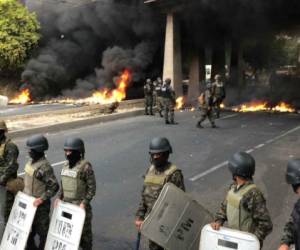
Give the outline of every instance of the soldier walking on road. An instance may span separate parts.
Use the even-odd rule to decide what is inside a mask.
[[[162,81],[160,77],[158,77],[157,79],[156,88],[155,86],[156,100],[156,104],[157,110],[161,118],[162,116],[163,118],[163,113],[162,115],[163,109],[163,100],[161,88],[162,88]]]
[[[176,102],[176,97],[175,92],[172,87],[171,84],[171,79],[167,78],[161,89],[161,93],[162,93],[164,109],[165,123],[168,124],[176,124],[174,120],[174,113]]]
[[[34,135],[27,140],[26,144],[30,158],[29,162],[25,165],[24,193],[31,196],[36,198],[34,204],[37,208],[31,231],[27,243],[27,250],[43,250],[45,246],[50,220],[49,216],[51,203],[51,198],[57,193],[59,186],[52,167],[46,158],[44,152],[49,149],[48,142],[46,138],[42,135]],[[39,237],[39,246],[36,246],[34,238],[37,234]]]
[[[201,117],[199,121],[197,123],[196,127],[200,128],[204,128],[203,127],[201,124],[207,117],[211,124],[212,129],[213,128],[217,128],[216,127],[213,115],[213,101],[212,86],[209,82],[206,87],[206,90],[200,95],[199,100],[200,107],[201,111]]]
[[[215,221],[211,225],[213,229],[217,230],[227,221],[229,228],[251,233],[257,236],[260,242],[261,249],[263,244],[263,241],[267,235],[271,233],[273,227],[269,213],[266,205],[266,201],[262,193],[253,182],[253,178],[255,171],[255,160],[251,155],[244,152],[235,153],[230,159],[228,165],[228,166],[233,178],[234,182],[230,187],[225,199],[221,205],[219,212],[215,215]]]
[[[152,82],[151,79],[147,79],[145,84],[144,87],[145,105],[145,115],[154,115],[153,112],[153,97],[154,87]]]
[[[172,183],[178,187],[185,191],[185,187],[182,173],[180,169],[179,169],[168,160],[169,156],[172,152],[172,148],[167,138],[153,138],[149,147],[150,160],[151,164],[145,176],[141,199],[138,210],[137,209],[135,224],[139,231],[145,218],[151,211],[153,206],[164,186],[168,182]],[[164,249],[155,243],[156,242],[149,241],[149,250],[162,250]]]
[[[9,139],[6,138],[7,128],[6,123],[2,120],[0,120],[0,188],[6,196],[5,201],[1,201],[1,212],[5,213],[0,216],[4,217],[5,224],[7,223],[11,209],[13,205],[14,201],[14,195],[12,192],[5,190],[8,182],[17,178],[17,174],[18,166],[17,160],[19,153],[18,147]]]
[[[300,200],[299,198],[298,200],[295,204],[294,208],[289,220],[286,224],[284,228],[283,236],[281,240],[281,244],[278,250],[289,250],[291,245],[295,244],[295,250],[299,250],[300,248]],[[292,185],[294,191],[299,197],[300,198],[300,159],[296,159],[289,161],[287,169],[286,178],[287,183]]]
[[[65,202],[71,203],[79,206],[86,211],[86,215],[84,224],[80,243],[80,247],[84,250],[91,250],[93,237],[92,236],[92,208],[90,203],[95,195],[96,191],[96,181],[94,172],[91,163],[84,159],[85,151],[84,142],[79,138],[67,138],[64,144],[65,155],[67,162],[64,166],[61,173],[61,179],[62,187],[59,194],[59,198]]]
[[[220,116],[220,110],[221,110],[220,106],[224,99],[225,99],[226,95],[224,83],[221,80],[221,75],[217,74],[215,77],[215,82],[213,82],[212,86],[213,100],[214,98],[213,102],[217,118],[221,117]]]

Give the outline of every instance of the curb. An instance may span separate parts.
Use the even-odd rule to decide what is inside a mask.
[[[100,123],[108,122],[117,120],[122,119],[129,118],[142,115],[144,114],[144,109],[137,109],[139,110],[130,111],[122,113],[118,113],[89,118],[80,120],[63,123],[55,124],[47,126],[32,128],[22,130],[14,131],[8,133],[9,138],[13,139],[28,136],[33,134],[44,133],[55,132],[83,127]]]

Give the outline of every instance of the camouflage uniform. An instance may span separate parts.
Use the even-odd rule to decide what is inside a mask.
[[[201,117],[197,124],[197,127],[202,127],[201,124],[207,117],[210,122],[212,127],[215,127],[215,123],[213,113],[213,98],[212,93],[210,89],[208,89],[203,93],[204,95],[204,102],[201,104],[200,102],[201,113]]]
[[[175,92],[171,86],[166,84],[164,84],[161,89],[161,91],[163,99],[164,112],[165,120],[166,124],[170,124],[169,123],[173,124],[175,123],[174,118],[174,111],[176,103],[176,99]]]
[[[144,88],[145,104],[145,115],[153,115],[153,95],[154,87],[151,81],[149,83],[149,81],[145,83]]]
[[[43,201],[43,203],[37,207],[37,208],[31,231],[27,243],[27,249],[30,250],[38,249],[40,250],[44,249],[45,244],[50,221],[49,215],[50,211],[51,202],[51,198],[55,196],[59,188],[59,185],[56,178],[52,167],[44,156],[43,157],[33,163],[31,159],[26,165],[25,168],[24,186],[25,185],[23,192],[27,194],[36,198],[41,198]],[[40,239],[39,247],[36,246],[34,239],[35,235],[39,235]]]
[[[248,231],[248,232],[252,233],[257,236],[259,240],[262,248],[263,241],[267,235],[271,233],[273,227],[271,219],[267,208],[265,199],[261,191],[256,187],[249,190],[246,194],[244,194],[240,202],[241,206],[251,215],[251,219],[253,223]],[[222,202],[220,210],[217,213],[215,217],[215,221],[223,225],[225,221],[228,221],[227,206],[227,198]],[[244,188],[246,188],[254,183],[252,181],[248,181],[247,183],[239,187],[234,183],[232,184],[230,188],[233,192],[237,192]],[[239,228],[235,228],[239,230],[246,231],[242,229],[243,225],[240,220]],[[239,209],[241,212],[241,207]]]
[[[153,206],[165,184],[169,182],[172,183],[178,187],[185,191],[185,187],[182,172],[173,165],[172,164],[168,162],[166,166],[162,171],[158,171],[153,165],[151,165],[147,172],[145,179],[145,182],[142,191],[141,199],[138,210],[137,210],[136,214],[136,218],[139,220],[144,220],[147,215],[151,212]],[[164,184],[159,187],[155,189],[155,191],[150,192],[148,186],[146,182],[147,176],[148,174],[157,175],[157,176],[166,175],[164,182]],[[154,242],[150,241],[149,244],[149,249],[152,250],[163,250],[163,248],[158,245]],[[175,168],[172,172],[171,168]]]
[[[295,244],[296,248],[296,250],[299,250],[300,248],[300,198],[295,205],[294,209],[291,216],[289,220],[285,225],[283,235],[281,239],[281,244],[285,244],[289,246],[293,244]]]
[[[213,97],[213,102],[215,111],[218,118],[220,117],[220,106],[224,99],[226,94],[225,95],[225,90],[224,83],[220,81],[221,82],[217,81],[212,84],[213,91],[212,89]]]
[[[91,164],[85,160],[81,160],[72,168],[70,168],[68,163],[66,163],[62,171],[62,178],[64,177],[64,171],[73,170],[71,169],[78,168],[78,174],[77,174],[81,184],[85,186],[84,188],[80,187],[77,191],[78,192],[79,189],[84,190],[83,193],[76,193],[75,189],[69,191],[73,192],[71,195],[78,198],[71,198],[67,197],[66,190],[64,191],[66,185],[62,179],[62,190],[61,188],[59,196],[63,201],[78,205],[82,203],[86,206],[85,207],[86,216],[84,224],[80,243],[80,247],[84,250],[92,250],[92,242],[93,238],[92,233],[92,219],[93,215],[92,212],[92,208],[90,204],[91,201],[95,195],[96,191],[96,181],[93,169]]]
[[[163,104],[162,90],[161,92],[162,85],[161,82],[158,81],[155,88],[156,96],[156,104],[157,110],[161,118],[162,116],[163,118],[162,112],[164,107]]]
[[[11,141],[5,138],[4,137],[0,144],[0,188],[5,188],[7,181],[12,180],[10,179],[15,179],[17,176],[18,165],[17,160],[19,153],[18,147]],[[7,222],[12,206],[14,202],[14,194],[8,191],[6,193],[6,201],[1,203],[2,208],[1,211],[4,211],[4,215],[5,222]]]

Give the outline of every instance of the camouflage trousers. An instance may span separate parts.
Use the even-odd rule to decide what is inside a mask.
[[[168,122],[174,123],[174,112],[175,106],[174,102],[171,99],[165,98],[163,100],[164,109],[164,113],[165,121]]]
[[[151,114],[153,114],[153,96],[147,95],[145,97],[145,113],[146,115]]]
[[[163,102],[163,98],[160,96],[158,96],[156,100],[156,105],[158,113],[162,116],[162,112],[164,108]]]
[[[198,124],[202,125],[200,124],[203,122],[207,117],[210,122],[213,127],[215,125],[213,111],[212,109],[204,108],[202,108],[201,111],[201,116],[199,122],[198,120]]]
[[[6,224],[9,218],[10,213],[14,202],[15,196],[14,194],[8,191],[6,193],[6,200],[4,210],[4,216],[5,222]]]
[[[92,244],[93,239],[92,230],[92,217],[93,217],[91,205],[89,204],[87,204],[85,209],[86,215],[83,229],[80,244],[80,246],[82,250],[92,250]]]
[[[214,104],[214,108],[217,118],[221,117],[220,116],[220,112],[221,110],[220,106],[223,100],[223,98],[219,97],[217,97],[215,102]]]
[[[50,222],[49,214],[50,212],[50,204],[51,204],[50,200],[47,200],[37,208],[35,216],[29,236],[26,249],[29,250],[44,250],[45,245],[48,231]],[[39,242],[38,246],[36,245],[35,238],[37,236],[39,236]]]
[[[164,248],[163,248],[154,242],[150,240],[149,241],[149,250],[164,250]]]

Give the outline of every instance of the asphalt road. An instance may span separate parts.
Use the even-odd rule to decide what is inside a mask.
[[[155,117],[136,117],[47,135],[50,143],[48,157],[51,163],[55,163],[55,171],[58,176],[62,166],[60,162],[64,160],[64,155],[62,150],[64,138],[68,136],[78,136],[84,138],[86,145],[86,158],[93,164],[97,180],[97,193],[93,203],[94,217],[93,221],[94,241],[94,250],[116,250],[133,249],[136,233],[133,222],[135,213],[139,200],[143,181],[142,176],[145,172],[149,164],[148,146],[151,138],[157,136],[165,136],[170,139],[174,152],[170,160],[183,170],[187,189],[200,203],[213,212],[217,210],[231,181],[231,177],[224,163],[230,155],[238,151],[247,151],[252,153],[256,160],[257,165],[255,181],[265,194],[274,225],[273,233],[265,240],[264,249],[269,250],[277,249],[283,226],[289,215],[296,197],[289,186],[285,182],[284,174],[288,160],[294,157],[300,157],[299,147],[300,143],[300,116],[295,114],[274,114],[258,113],[254,114],[228,113],[224,114],[222,119],[217,121],[218,129],[209,128],[207,123],[205,129],[197,129],[195,126],[198,113],[186,111],[175,114],[179,125],[166,126],[160,118]],[[23,171],[26,156],[25,139],[17,139],[16,143],[20,146],[20,172]]]
[[[31,105],[15,105],[1,106],[0,109],[0,116],[1,118],[11,116],[22,115],[35,113],[51,111],[65,109],[70,108],[74,108],[78,107],[78,106],[70,104],[35,104]]]

